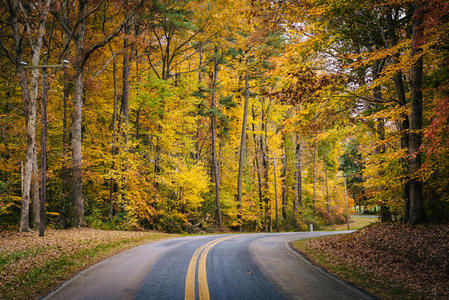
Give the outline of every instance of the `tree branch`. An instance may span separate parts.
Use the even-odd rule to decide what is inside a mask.
[[[84,54],[84,56],[82,62],[82,67],[87,61],[87,60],[92,53],[96,50],[103,47],[104,46],[108,43],[121,32],[123,28],[130,20],[135,14],[140,7],[142,6],[145,1],[146,0],[141,0],[136,6],[133,11],[129,14],[121,24],[103,40],[99,42],[98,42],[89,48]]]
[[[123,53],[124,50],[123,49],[119,51],[114,53],[111,58],[109,58],[100,70],[96,72],[94,76],[92,77],[95,78],[104,71],[107,66],[112,62],[115,57],[122,53]]]
[[[350,91],[346,90],[343,91],[351,95],[361,99],[365,100],[369,102],[376,103],[385,104],[393,102],[395,102],[399,104],[402,104],[396,99],[392,98],[391,97],[389,101],[384,101],[373,98],[368,97],[364,96],[358,95]],[[345,97],[344,95],[339,96],[341,97]],[[337,97],[336,95],[335,97]],[[345,96],[347,97],[349,96]]]
[[[155,69],[153,64],[151,60],[150,54],[147,54],[148,59],[150,66],[158,78],[158,79],[162,79],[161,78],[156,69]]]

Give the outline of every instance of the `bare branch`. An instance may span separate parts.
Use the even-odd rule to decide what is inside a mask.
[[[84,65],[91,54],[96,50],[103,47],[104,46],[108,43],[121,32],[124,26],[128,23],[145,1],[146,0],[141,0],[130,14],[126,16],[125,20],[112,32],[103,40],[95,44],[88,49],[85,53],[83,58],[82,65]]]
[[[170,60],[170,64],[177,51],[180,49],[185,45],[188,43],[196,36],[206,28],[209,23],[206,23],[197,31],[193,34],[186,40],[174,49],[172,57]]]
[[[148,59],[150,66],[158,78],[158,79],[162,79],[161,78],[154,66],[151,60],[150,54],[147,54]]]
[[[389,101],[384,101],[373,98],[368,97],[364,96],[358,95],[350,91],[347,90],[343,91],[351,95],[356,97],[367,101],[370,102],[376,103],[385,104],[393,102],[395,102],[399,104],[402,104],[396,99],[392,98],[391,97]],[[346,97],[343,95],[339,96],[342,97]],[[333,96],[336,97],[338,96]]]
[[[153,26],[152,29],[152,30],[156,37],[162,54],[162,59],[163,61],[165,57],[163,53],[164,53],[163,47],[161,41],[160,37],[159,36],[155,30]]]
[[[114,58],[122,53],[123,53],[124,50],[123,49],[119,51],[114,53],[111,58],[109,58],[100,70],[96,72],[94,76],[92,77],[95,78],[104,71],[107,66],[114,60]]]

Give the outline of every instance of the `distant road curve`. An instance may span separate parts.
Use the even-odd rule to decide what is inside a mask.
[[[83,271],[43,298],[52,300],[91,299],[183,299],[189,300],[228,299],[340,299],[344,300],[359,299],[375,299],[370,296],[313,265],[289,247],[288,242],[299,239],[341,233],[343,232],[302,232],[298,233],[273,233],[194,236],[171,239],[142,245],[109,258]]]

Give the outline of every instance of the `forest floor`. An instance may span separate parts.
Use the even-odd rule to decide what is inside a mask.
[[[449,299],[449,225],[433,225],[427,224],[415,226],[409,226],[391,223],[386,224],[376,223],[353,233],[292,242],[293,247],[303,254],[315,264],[343,279],[350,282],[372,294],[383,299]]]
[[[0,232],[0,299],[28,299],[37,298],[44,295],[81,270],[117,253],[144,243],[179,236],[177,235],[154,232],[112,231],[85,228],[81,229],[55,230],[47,230],[45,237],[39,237],[37,232],[29,233],[13,231]]]

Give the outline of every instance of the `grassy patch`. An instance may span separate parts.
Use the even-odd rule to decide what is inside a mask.
[[[12,252],[0,251],[0,266],[3,267],[7,265],[13,264],[19,260],[27,257],[36,255],[45,251],[45,247],[38,247],[40,248],[28,249],[22,251]]]
[[[106,258],[135,246],[148,242],[176,236],[162,233],[152,232],[108,231],[103,230],[81,229],[73,229],[69,230],[54,230],[48,231],[46,237],[40,238],[36,234],[28,233],[13,233],[9,236],[2,236],[0,243],[1,250],[0,255],[0,299],[24,299],[37,298],[44,295],[81,270]]]
[[[379,222],[379,218],[377,216],[365,215],[351,215],[349,222],[350,228],[348,229],[353,230],[357,230],[367,226],[373,223]],[[333,225],[327,226],[322,230],[329,231],[336,231],[347,230],[347,224],[335,224]]]

